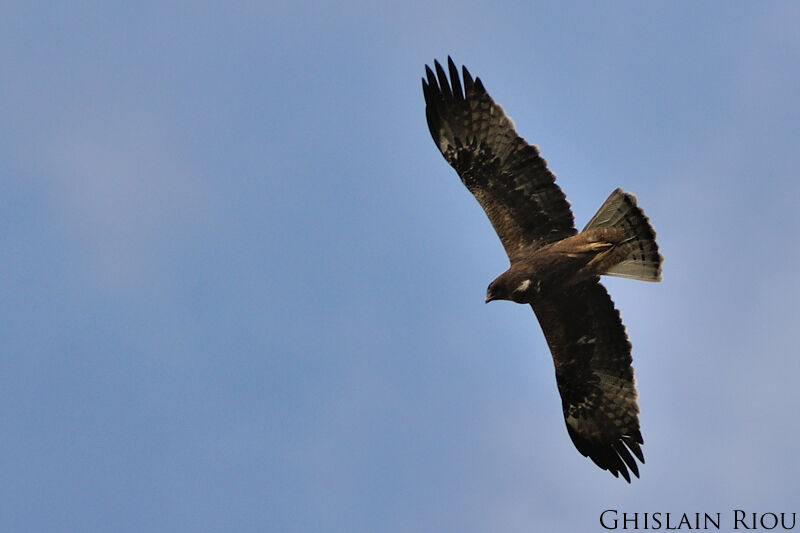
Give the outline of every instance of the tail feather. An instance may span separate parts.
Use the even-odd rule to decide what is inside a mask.
[[[661,265],[664,259],[659,253],[656,241],[656,234],[644,212],[637,205],[636,196],[616,188],[611,194],[593,217],[587,224],[585,230],[609,227],[622,228],[624,237],[620,242],[614,244],[631,249],[625,259],[606,270],[605,275],[615,276],[655,282],[661,281]]]

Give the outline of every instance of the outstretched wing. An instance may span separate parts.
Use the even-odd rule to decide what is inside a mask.
[[[637,396],[632,366],[631,347],[619,314],[606,290],[596,279],[567,288],[552,297],[543,294],[532,306],[542,328],[554,360],[557,383],[562,400],[563,412],[570,437],[580,453],[591,458],[598,466],[611,472],[616,477],[619,473],[630,483],[629,469],[638,477],[638,467],[630,451],[644,464],[644,459],[640,446],[644,443],[639,429]]]
[[[572,213],[565,197],[535,146],[529,144],[516,133],[512,122],[488,94],[479,78],[473,80],[466,67],[462,67],[463,89],[454,62],[448,57],[450,81],[439,63],[435,62],[436,74],[426,65],[427,80],[422,80],[428,126],[434,141],[450,165],[454,167],[463,182],[476,198],[488,216],[510,259],[532,244],[536,247],[570,236],[576,232]]]

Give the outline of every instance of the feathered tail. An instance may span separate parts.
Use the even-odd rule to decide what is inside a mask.
[[[636,196],[616,188],[611,194],[593,217],[587,224],[584,230],[612,227],[623,229],[623,239],[614,245],[630,247],[630,252],[623,260],[606,270],[603,274],[654,282],[661,281],[661,266],[663,259],[659,253],[656,241],[656,234],[644,212],[637,205]]]

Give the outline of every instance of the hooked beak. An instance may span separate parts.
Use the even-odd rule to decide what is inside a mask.
[[[495,299],[489,294],[487,294],[485,301],[487,304]]]

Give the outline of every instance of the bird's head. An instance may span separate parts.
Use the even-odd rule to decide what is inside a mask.
[[[486,303],[496,300],[509,300],[518,303],[531,303],[540,290],[541,282],[528,275],[520,275],[511,271],[507,271],[494,280],[487,288]]]

